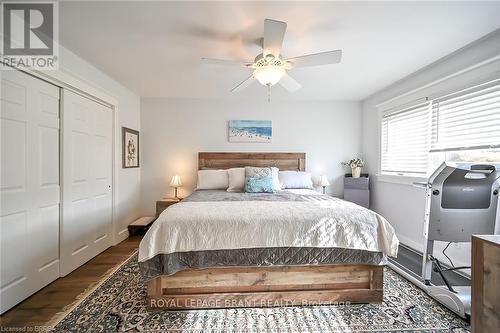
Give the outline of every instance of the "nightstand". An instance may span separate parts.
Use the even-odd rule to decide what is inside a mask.
[[[158,218],[161,213],[167,208],[172,205],[181,201],[183,199],[171,198],[163,198],[163,199],[156,201],[156,218]]]
[[[370,203],[369,174],[363,174],[358,178],[353,178],[351,174],[346,174],[344,178],[344,198],[346,201],[350,201],[367,208],[369,208]]]

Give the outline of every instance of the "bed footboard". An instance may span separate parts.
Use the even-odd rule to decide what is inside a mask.
[[[148,282],[147,301],[150,308],[177,309],[227,308],[240,307],[259,307],[353,303],[381,302],[383,297],[383,266],[367,265],[316,265],[312,266],[282,266],[260,267],[227,267],[204,269],[193,269],[181,271],[169,276],[160,276]]]

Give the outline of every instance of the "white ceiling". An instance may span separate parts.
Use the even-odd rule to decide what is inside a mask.
[[[292,95],[279,86],[272,88],[273,99],[360,100],[500,27],[500,2],[230,2],[64,2],[60,3],[60,37],[61,43],[139,95],[145,97],[191,98],[267,98],[266,88],[257,84],[236,95],[229,93],[230,89],[251,74],[246,68],[231,68],[200,65],[199,58],[206,57],[252,60],[261,50],[257,43],[263,32],[263,19],[270,18],[285,21],[289,24],[282,52],[284,58],[334,49],[343,49],[342,64],[320,67],[296,69],[289,73],[304,87]]]

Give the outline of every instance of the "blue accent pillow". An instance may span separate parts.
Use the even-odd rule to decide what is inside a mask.
[[[245,179],[245,192],[250,193],[274,193],[273,186],[273,181],[271,177],[267,178],[269,177],[257,178],[250,177]]]

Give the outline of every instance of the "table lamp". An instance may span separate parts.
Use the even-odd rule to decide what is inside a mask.
[[[321,175],[319,181],[319,185],[322,186],[323,190],[323,194],[327,193],[326,192],[326,187],[330,185],[330,184],[326,176],[327,175]]]
[[[179,175],[174,175],[170,183],[170,187],[174,187],[175,191],[175,197],[176,199],[180,199],[177,194],[178,192],[178,187],[181,187],[182,185],[181,179]]]

